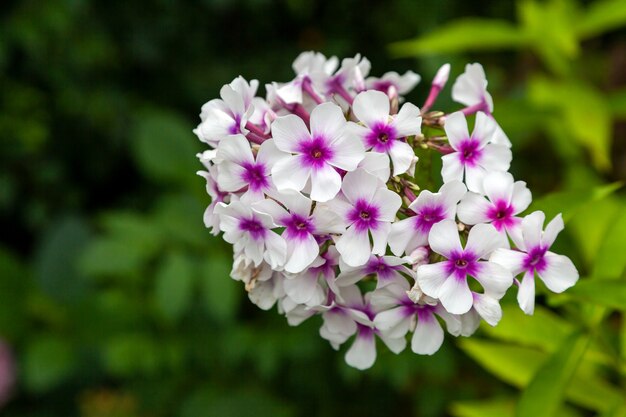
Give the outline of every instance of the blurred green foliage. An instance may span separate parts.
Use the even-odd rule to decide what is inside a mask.
[[[0,13],[0,285],[0,335],[13,349],[19,377],[11,401],[0,413],[7,417],[80,416],[89,417],[310,416],[380,415],[482,417],[530,416],[625,416],[626,302],[626,204],[622,187],[626,171],[626,4],[619,0],[577,3],[571,0],[501,2],[425,1],[360,1],[322,2],[253,0],[147,1],[26,0],[5,2]],[[513,174],[535,192],[534,207],[553,215],[562,211],[568,224],[556,250],[571,256],[585,278],[567,294],[551,295],[539,286],[540,302],[534,317],[523,316],[511,294],[503,301],[504,317],[498,328],[484,327],[473,339],[449,339],[434,357],[420,357],[408,352],[396,356],[382,349],[375,367],[364,373],[349,368],[318,334],[319,321],[313,319],[294,329],[274,312],[262,312],[249,303],[239,283],[230,280],[231,249],[202,226],[202,213],[208,202],[195,153],[203,149],[191,133],[201,104],[217,95],[220,86],[239,74],[265,82],[290,79],[290,62],[306,48],[346,57],[360,51],[372,61],[374,74],[412,69],[428,80],[442,62],[452,62],[455,77],[467,61],[484,63],[496,105],[494,114],[514,144]],[[428,86],[424,82],[408,99],[420,105]],[[444,110],[454,110],[447,88],[437,105]],[[389,43],[392,56],[418,58],[395,60],[386,54]]]

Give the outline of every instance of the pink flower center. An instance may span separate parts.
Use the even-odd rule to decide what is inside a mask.
[[[348,219],[350,222],[355,224],[358,231],[362,231],[376,228],[378,224],[379,212],[379,208],[362,199],[358,199],[353,208],[348,214]]]
[[[255,240],[262,240],[265,236],[266,230],[262,224],[255,218],[247,218],[249,219],[242,218],[239,222],[239,229],[250,234],[251,237]]]
[[[480,149],[480,141],[470,138],[461,142],[458,149],[459,153],[459,158],[462,164],[467,165],[471,167],[475,166],[479,161],[482,155],[482,149]]]
[[[393,141],[397,139],[397,132],[393,126],[378,122],[371,127],[370,130],[365,139],[367,147],[369,147],[378,152],[387,152],[393,144]]]
[[[324,138],[320,136],[317,136],[300,144],[299,149],[303,157],[303,163],[306,168],[321,168],[333,157],[334,153],[332,149]]]

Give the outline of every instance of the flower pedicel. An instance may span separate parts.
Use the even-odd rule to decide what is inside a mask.
[[[422,110],[402,98],[421,80],[416,73],[387,73],[382,78],[369,77],[370,62],[359,55],[341,61],[313,52],[302,53],[292,65],[297,76],[290,82],[266,84],[266,99],[257,96],[258,81],[239,78],[221,88],[220,97],[202,105],[201,122],[194,133],[211,148],[198,156],[207,170],[198,173],[207,180],[207,191],[212,199],[203,219],[214,235],[221,232],[234,249],[233,279],[243,281],[251,301],[266,311],[275,305],[293,326],[317,314],[324,319],[319,333],[336,349],[352,338],[345,362],[362,370],[375,363],[377,337],[394,353],[404,350],[409,339],[411,350],[418,354],[433,354],[442,346],[444,332],[438,316],[449,334],[469,337],[482,319],[494,327],[503,315],[499,301],[510,287],[516,286],[518,303],[525,313],[533,314],[536,276],[553,292],[562,292],[576,283],[579,274],[569,258],[548,251],[564,225],[559,215],[544,228],[545,216],[541,211],[522,216],[532,199],[524,181],[516,181],[508,171],[512,157],[510,142],[492,115],[493,102],[481,64],[468,64],[451,89],[453,100],[467,106],[450,114],[430,110],[448,80],[450,66],[446,64],[437,72]],[[417,181],[431,170],[422,166],[415,152],[442,157],[441,176],[430,180],[442,186],[428,191]],[[468,117],[475,118],[473,132],[468,132]]]

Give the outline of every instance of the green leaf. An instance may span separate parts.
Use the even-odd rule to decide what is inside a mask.
[[[229,321],[234,318],[240,302],[243,290],[243,284],[230,278],[230,270],[232,266],[232,260],[226,256],[219,256],[219,252],[214,252],[201,264],[201,276],[200,280],[202,285],[205,308],[216,321]]]
[[[583,299],[602,306],[623,311],[626,311],[626,281],[614,279],[582,279],[573,287],[568,290],[567,295]]]
[[[575,30],[578,36],[583,39],[593,37],[614,29],[622,28],[626,23],[626,3],[622,0],[601,0],[591,3],[585,13],[580,14],[580,19],[575,24]]]
[[[104,363],[107,370],[113,375],[126,377],[138,375],[154,375],[159,369],[161,365],[161,359],[159,353],[157,344],[152,338],[147,335],[135,333],[129,334],[121,334],[108,341],[104,348]]]
[[[248,417],[253,409],[255,417],[288,417],[296,415],[296,410],[281,399],[275,398],[268,392],[263,391],[262,388],[239,388],[235,390],[229,390],[225,391],[221,388],[204,387],[192,393],[183,405],[179,417],[216,416],[241,417]]]
[[[492,398],[492,399],[480,401],[461,401],[453,403],[450,412],[455,417],[513,417],[515,412],[515,399],[511,398]],[[581,415],[569,407],[560,407],[558,417],[576,417]]]
[[[565,222],[569,221],[577,212],[582,207],[586,204],[601,200],[607,197],[622,187],[623,183],[617,182],[610,184],[604,185],[590,189],[566,191],[552,193],[534,201],[528,211],[531,212],[537,210],[541,210],[545,212],[547,221],[551,219],[559,213],[563,213],[563,218]]]
[[[610,223],[610,227],[604,235],[601,242],[594,265],[593,276],[607,278],[618,278],[624,275],[626,267],[626,256],[624,256],[624,248],[626,248],[626,212],[624,211],[615,219],[611,219]],[[623,205],[619,208],[623,211]]]
[[[553,417],[562,402],[566,389],[578,367],[587,348],[590,336],[576,332],[564,340],[560,348],[552,354],[534,376],[522,394],[516,409],[516,417]]]
[[[550,356],[546,353],[526,347],[512,345],[504,343],[487,341],[474,338],[472,339],[463,339],[460,343],[460,347],[486,370],[502,380],[517,387],[524,388]],[[584,363],[576,374],[575,378],[566,390],[567,396],[574,403],[593,410],[603,410],[621,398],[621,393],[597,375],[595,368]]]
[[[177,253],[171,253],[164,259],[159,268],[156,277],[154,292],[154,296],[157,307],[167,320],[174,322],[177,321],[185,312],[188,308],[191,302],[194,279],[192,265],[186,257]]]
[[[72,370],[75,360],[71,346],[62,338],[54,336],[44,336],[33,341],[26,349],[23,368],[23,377],[26,387],[31,391],[38,393],[44,392],[53,388],[67,378]]]
[[[390,45],[390,50],[393,55],[399,57],[454,53],[470,51],[494,50],[516,48],[525,43],[526,39],[516,27],[508,22],[498,20],[473,18],[460,20],[450,23],[415,40],[394,43]]]
[[[78,256],[83,250],[90,238],[90,233],[84,222],[75,218],[69,218],[53,224],[43,237],[37,252],[35,263],[36,277],[44,292],[57,300],[66,302],[78,299],[83,296],[87,288],[85,280],[80,275],[76,265]]]
[[[531,316],[525,314],[517,305],[510,304],[502,306],[503,311],[503,315],[502,319],[497,326],[484,326],[483,329],[487,334],[494,338],[527,346],[541,348],[542,350],[551,351],[555,350],[572,331],[573,327],[569,322],[547,309],[539,305],[535,309],[534,314]],[[524,331],[520,331],[523,327]]]
[[[622,120],[626,119],[626,89],[622,89],[610,93],[609,98],[609,107],[610,105],[612,115],[616,118]]]
[[[0,333],[5,339],[14,340],[18,338],[22,333],[27,331],[30,318],[27,314],[28,309],[25,301],[31,282],[31,273],[12,252],[0,246],[0,271],[2,271],[0,281]]]
[[[135,159],[142,170],[149,178],[158,181],[171,181],[192,184],[197,181],[195,173],[198,163],[195,155],[199,149],[190,124],[174,113],[161,110],[142,111],[137,119],[132,142]]]
[[[593,163],[598,169],[605,170],[611,167],[610,152],[612,133],[611,109],[603,94],[590,85],[586,85],[580,81],[572,82],[558,82],[542,78],[534,78],[529,85],[529,97],[536,105],[547,110],[552,110],[556,112],[556,117],[560,119],[560,126],[571,134],[573,139],[590,151]]]
[[[142,269],[143,264],[147,261],[149,254],[140,246],[127,243],[125,240],[111,237],[104,237],[94,241],[86,248],[79,261],[80,270],[86,275],[98,277],[103,276],[123,276],[125,277],[137,275]]]
[[[160,248],[163,243],[164,237],[161,229],[148,217],[143,214],[124,211],[115,211],[104,215],[101,222],[106,230],[110,235],[126,242],[130,245],[139,246],[146,255],[153,254]]]
[[[518,1],[518,13],[524,33],[528,36],[530,45],[537,54],[552,71],[558,74],[565,74],[569,72],[571,60],[579,54],[580,49],[572,27],[575,11],[572,2],[560,0],[542,2],[531,0]]]

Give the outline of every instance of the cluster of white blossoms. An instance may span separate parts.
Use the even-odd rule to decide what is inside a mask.
[[[536,276],[553,292],[562,292],[578,280],[578,271],[568,258],[549,251],[563,224],[560,214],[544,227],[545,214],[539,211],[520,217],[532,201],[524,181],[516,181],[508,171],[512,157],[509,140],[492,116],[493,104],[481,64],[469,64],[452,86],[452,99],[466,107],[451,114],[429,110],[447,81],[450,65],[444,65],[436,75],[422,109],[402,99],[421,79],[417,74],[388,72],[380,78],[368,77],[370,62],[359,55],[341,61],[313,52],[302,53],[293,64],[296,76],[291,82],[266,84],[266,99],[257,96],[258,81],[239,77],[221,88],[220,97],[204,104],[195,134],[212,148],[199,155],[211,202],[204,216],[205,225],[234,246],[234,264],[231,277],[244,283],[251,301],[266,311],[275,305],[292,326],[318,314],[324,319],[319,333],[336,349],[353,339],[344,359],[351,366],[364,370],[375,363],[377,337],[395,354],[405,349],[409,337],[413,353],[431,355],[439,349],[444,339],[443,325],[453,336],[471,336],[482,319],[495,326],[503,315],[499,301],[511,286],[516,286],[518,303],[527,314],[533,314]],[[441,189],[428,191],[415,181],[415,172],[421,169],[416,149],[442,156]],[[473,132],[469,133],[467,117],[474,118]]]

